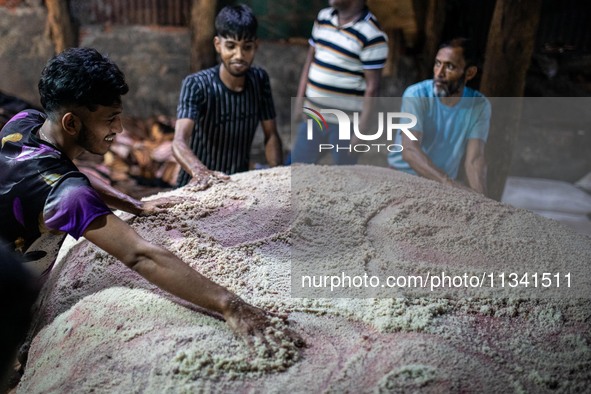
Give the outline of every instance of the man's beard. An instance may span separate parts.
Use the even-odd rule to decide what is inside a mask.
[[[434,92],[436,97],[449,97],[454,95],[460,91],[463,87],[465,82],[465,73],[463,73],[462,76],[453,83],[447,83],[442,81],[434,80],[433,85],[434,83]],[[444,84],[444,86],[440,88],[436,86],[435,82],[440,82]]]
[[[104,154],[102,153],[93,151],[89,140],[90,132],[90,130],[86,127],[84,123],[82,123],[82,125],[77,137],[77,144],[81,147],[85,149],[87,151],[94,154]]]
[[[228,70],[229,74],[237,78],[245,76],[247,73],[247,71],[239,72],[234,72],[230,70]]]

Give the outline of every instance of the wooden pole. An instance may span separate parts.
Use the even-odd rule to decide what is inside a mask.
[[[213,39],[215,35],[215,27],[214,25],[216,13],[217,0],[193,0],[191,8],[191,19],[190,23],[191,35],[191,51],[190,66],[192,73],[213,66],[217,63],[215,51],[213,44]]]
[[[438,47],[441,42],[441,37],[445,21],[445,0],[428,0],[425,18],[424,35],[424,44],[423,48],[420,75],[420,80],[432,78],[433,74],[433,66]]]
[[[60,53],[66,49],[77,46],[77,38],[75,32],[75,30],[70,13],[68,0],[45,0],[48,13],[48,22],[51,39],[52,39],[56,53]]]
[[[497,0],[489,31],[482,78],[480,90],[489,97],[521,97],[524,91],[526,75],[532,57],[541,10],[542,0]],[[499,200],[502,196],[506,179],[509,173],[514,145],[519,128],[519,121],[521,114],[520,99],[493,100],[492,115],[492,124],[486,148],[486,154],[488,165],[488,185],[489,197]],[[495,102],[499,103],[500,107],[495,109]]]

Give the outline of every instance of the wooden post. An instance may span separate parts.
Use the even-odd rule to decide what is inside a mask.
[[[215,27],[214,25],[216,13],[217,0],[193,0],[191,8],[191,19],[190,23],[191,35],[191,49],[190,66],[192,73],[213,66],[217,63],[215,50],[213,44],[213,39],[215,35]]]
[[[66,49],[77,46],[77,39],[69,8],[69,0],[45,0],[48,13],[48,22],[51,39],[52,39],[56,53],[60,53]]]
[[[420,80],[431,78],[433,75],[433,66],[438,47],[441,42],[441,37],[445,21],[445,0],[428,0],[425,18],[424,35],[424,45],[423,47],[420,74]]]
[[[489,97],[521,97],[524,92],[526,73],[531,61],[541,10],[542,0],[497,0],[489,31],[484,65],[480,90]],[[495,108],[493,100],[491,129],[486,147],[486,154],[488,165],[488,185],[489,197],[499,200],[502,196],[506,179],[509,173],[514,145],[519,128],[519,121],[521,114],[521,107],[517,99],[508,105],[504,105],[510,100],[497,100],[507,113],[500,114]]]
[[[386,31],[388,38],[388,44],[389,48],[388,55],[385,66],[382,73],[382,76],[387,77],[397,77],[400,60],[404,51],[404,37],[402,29],[390,29]]]

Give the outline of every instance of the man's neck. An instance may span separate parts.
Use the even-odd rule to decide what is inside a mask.
[[[353,6],[348,8],[342,9],[336,9],[338,18],[339,27],[347,24],[358,19],[362,14],[365,8],[363,4],[361,6],[354,4]]]
[[[245,82],[245,76],[236,77],[229,73],[226,69],[222,63],[220,66],[219,75],[220,79],[225,86],[232,91],[239,92],[243,91]]]
[[[453,95],[455,96],[443,97],[439,97],[441,103],[447,106],[452,107],[454,106],[460,101],[461,97],[460,95]]]
[[[85,151],[78,146],[70,144],[60,126],[47,118],[39,129],[38,133],[38,137],[51,144],[57,148],[61,152],[67,156],[70,160],[74,159]]]

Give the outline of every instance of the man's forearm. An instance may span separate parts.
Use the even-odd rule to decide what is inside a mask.
[[[484,159],[479,159],[467,166],[466,167],[466,174],[468,181],[469,187],[479,193],[486,195],[487,193],[487,167],[486,163]]]
[[[445,172],[437,167],[425,153],[420,149],[411,149],[407,147],[407,152],[403,154],[403,158],[418,175],[442,183],[447,184],[454,183]]]
[[[207,309],[225,315],[231,302],[238,297],[223,287],[215,283],[202,275],[183,262],[172,253],[162,248],[150,244],[145,253],[131,263],[125,262],[131,268],[148,280],[167,292]]]
[[[186,144],[180,143],[176,140],[172,145],[172,149],[174,157],[181,166],[191,177],[195,177],[197,175],[201,172],[208,170],[206,166],[202,163],[188,147]]]
[[[372,124],[370,116],[375,115],[373,113],[375,97],[364,97],[363,102],[363,106],[362,111],[360,115],[359,122],[359,131],[363,134],[370,134],[368,129]]]
[[[298,85],[298,89],[296,97],[301,98],[305,97],[305,92],[308,80],[308,75],[310,67],[314,58],[315,51],[314,47],[310,46],[308,50],[306,60],[303,67],[300,75],[300,79]]]
[[[373,112],[375,106],[376,98],[379,94],[379,89],[381,78],[381,68],[376,70],[365,70],[364,75],[366,82],[366,87],[363,98],[362,109],[359,120],[360,132],[367,133],[367,129],[372,125],[371,117],[375,115]]]
[[[143,203],[140,201],[126,194],[119,191],[113,187],[109,186],[107,190],[97,190],[103,200],[108,206],[112,208],[121,210],[135,215],[139,215],[142,213],[142,209]]]
[[[118,259],[128,267],[134,270],[148,280],[164,290],[193,303],[216,312],[224,313],[225,303],[230,301],[233,294],[200,274],[182,261],[171,252],[159,246],[150,243],[141,237],[126,223],[114,215],[104,215],[94,220],[87,228],[84,235],[88,240]]]
[[[137,215],[141,214],[142,210],[142,202],[122,192],[100,179],[96,179],[96,175],[89,171],[85,171],[82,167],[80,170],[87,176],[94,189],[98,192],[105,204],[114,209],[117,209]]]
[[[470,139],[467,144],[465,162],[464,166],[468,182],[470,188],[480,193],[485,194],[487,193],[487,165],[485,157],[485,144],[482,140],[476,139]]]
[[[281,141],[278,135],[272,135],[265,143],[265,154],[267,162],[271,168],[283,164],[283,159],[282,146]]]
[[[291,120],[300,121],[302,118],[302,109],[304,105],[305,99],[305,94],[308,81],[308,75],[310,67],[314,57],[315,51],[314,47],[310,46],[308,50],[307,57],[301,72],[296,95],[295,106],[292,110],[294,112]]]

